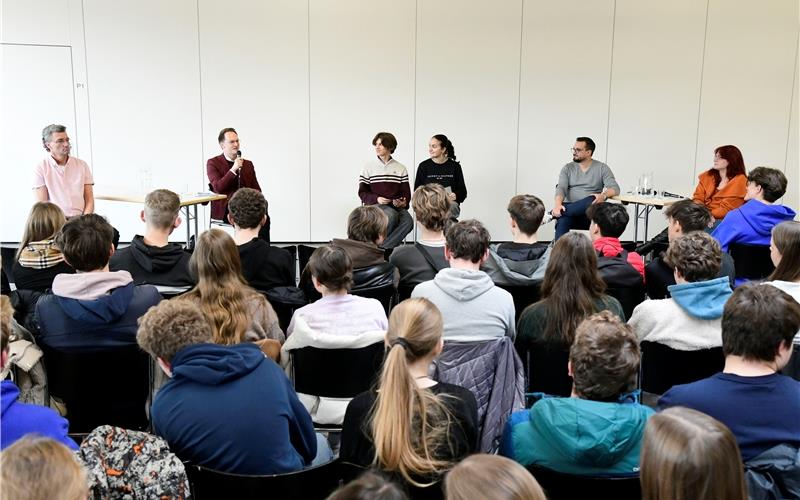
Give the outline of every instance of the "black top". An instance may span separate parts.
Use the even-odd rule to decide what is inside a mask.
[[[63,261],[51,267],[40,269],[21,266],[17,260],[13,265],[12,272],[13,281],[17,289],[26,290],[30,290],[44,293],[51,288],[55,276],[59,274],[75,274],[75,270]]]
[[[416,173],[414,187],[415,191],[420,186],[431,183],[437,183],[445,187],[451,187],[452,191],[456,194],[456,202],[461,203],[467,198],[467,191],[460,163],[449,159],[444,164],[437,164],[431,158],[420,163]]]
[[[456,462],[477,450],[478,428],[476,399],[470,391],[459,386],[440,382],[428,389],[440,398],[453,418],[448,436],[448,444],[435,451],[437,458]],[[344,461],[367,467],[371,465],[375,456],[375,450],[369,427],[370,423],[368,417],[376,399],[376,393],[372,390],[356,396],[349,404],[344,418],[341,439],[340,458]]]
[[[195,280],[191,277],[188,266],[191,255],[179,243],[170,243],[162,247],[147,245],[142,235],[136,235],[128,247],[117,250],[111,258],[109,266],[111,271],[125,270],[130,272],[136,285],[147,284],[169,286],[194,286]]]
[[[675,285],[674,272],[672,268],[666,264],[662,257],[657,257],[650,262],[645,268],[645,284],[647,296],[651,299],[664,299],[670,297],[668,286]],[[721,269],[717,277],[728,276],[732,290],[734,285],[735,270],[733,260],[729,254],[723,252]]]
[[[497,253],[500,257],[514,261],[519,262],[537,260],[541,258],[548,248],[549,244],[545,242],[523,243],[508,242],[502,243],[497,247]]]
[[[260,291],[266,291],[279,286],[295,286],[292,270],[294,263],[292,256],[288,251],[274,246],[259,238],[255,238],[250,241],[238,246],[242,267],[243,274],[250,286]]]

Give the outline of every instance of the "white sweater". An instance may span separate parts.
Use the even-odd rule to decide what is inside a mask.
[[[721,332],[721,318],[713,319],[700,319],[691,316],[672,299],[646,300],[636,307],[628,323],[634,329],[641,342],[645,340],[660,343],[677,350],[688,351],[718,347],[722,345]]]

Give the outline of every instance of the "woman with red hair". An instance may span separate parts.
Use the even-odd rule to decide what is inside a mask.
[[[694,201],[707,207],[716,221],[723,219],[729,211],[739,207],[744,203],[747,179],[745,167],[741,152],[736,146],[730,145],[719,146],[715,151],[714,163],[712,168],[700,174],[698,184],[692,197]]]

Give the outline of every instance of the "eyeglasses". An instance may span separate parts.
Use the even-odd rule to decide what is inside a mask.
[[[570,152],[575,153],[586,151],[585,149],[570,148]]]

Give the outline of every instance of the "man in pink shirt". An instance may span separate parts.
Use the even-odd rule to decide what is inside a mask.
[[[36,201],[50,201],[59,206],[67,217],[71,217],[94,212],[93,177],[87,163],[77,158],[69,156],[71,148],[69,138],[63,125],[50,124],[42,130],[42,138],[44,149],[50,153],[35,167],[33,188]]]

